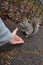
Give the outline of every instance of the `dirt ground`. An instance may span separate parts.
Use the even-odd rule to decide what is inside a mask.
[[[12,21],[8,20],[6,21],[4,21],[4,22],[8,28],[9,28],[11,32],[17,27],[19,28],[19,30],[17,34],[23,38],[25,42],[23,45],[13,45],[7,44],[1,47],[0,48],[0,65],[43,65],[43,28],[40,28],[37,34],[30,38],[25,38],[22,32],[21,33],[21,28],[18,24],[14,24]]]

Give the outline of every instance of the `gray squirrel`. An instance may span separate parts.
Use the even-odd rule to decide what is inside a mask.
[[[33,18],[30,23],[29,20],[26,18],[23,20],[24,21],[18,24],[22,27],[22,33],[23,31],[26,35],[25,34],[26,37],[35,35],[36,34],[38,30],[40,25],[39,25],[41,22],[40,18],[36,17],[33,17]]]

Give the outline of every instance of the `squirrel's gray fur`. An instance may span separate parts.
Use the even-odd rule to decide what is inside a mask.
[[[39,28],[40,20],[39,18],[35,17],[34,17],[30,23],[26,17],[23,21],[24,22],[19,23],[22,28],[22,31],[26,33],[27,36],[31,36],[36,34]]]

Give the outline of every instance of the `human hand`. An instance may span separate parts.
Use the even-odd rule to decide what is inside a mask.
[[[18,30],[18,28],[17,28],[13,31],[12,35],[12,39],[10,40],[10,44],[19,44],[24,43],[23,39],[16,34]]]

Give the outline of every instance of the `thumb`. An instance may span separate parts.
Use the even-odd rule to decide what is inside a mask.
[[[17,33],[18,29],[17,27],[14,31],[16,33]]]
[[[12,35],[16,35],[16,34],[18,30],[18,28],[17,28],[13,31]]]

